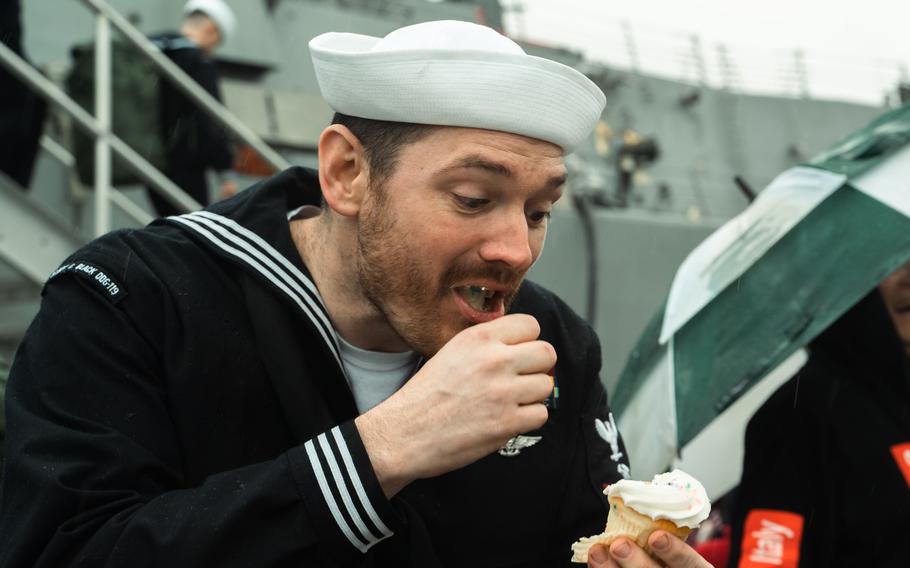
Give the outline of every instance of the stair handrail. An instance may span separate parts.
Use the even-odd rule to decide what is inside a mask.
[[[104,131],[110,133],[111,103],[111,49],[110,24],[118,29],[124,37],[144,54],[168,80],[216,122],[248,145],[278,171],[290,167],[290,163],[265,143],[249,128],[177,65],[173,62],[136,27],[104,0],[79,0],[96,13],[95,91],[96,117]],[[96,234],[103,234],[110,229],[108,189],[110,185],[110,155],[105,137],[96,137],[95,170],[96,200]]]
[[[110,130],[102,127],[98,120],[86,111],[66,93],[5,44],[0,41],[0,63],[34,91],[66,112],[86,134],[104,142],[105,146],[124,162],[138,177],[150,187],[162,194],[168,201],[186,211],[198,209],[202,206],[192,198],[143,157]],[[109,192],[110,181],[108,168],[106,184],[104,172],[96,172],[95,181],[96,193],[101,182],[101,194],[96,196],[95,235],[100,236],[110,229],[110,220],[108,202],[113,201],[119,206],[123,200],[117,198],[122,196],[117,192]],[[102,210],[103,222],[99,223],[99,201],[106,205]]]
[[[111,131],[111,46],[110,25],[114,26],[131,43],[152,62],[162,75],[221,126],[253,149],[267,162],[279,171],[290,167],[290,163],[268,145],[223,105],[173,62],[139,30],[104,0],[78,0],[95,12],[95,116],[91,115],[57,86],[5,45],[0,42],[0,63],[45,98],[62,108],[84,130],[95,140],[95,219],[94,232],[97,237],[111,229],[110,206],[112,202],[123,208],[130,209],[125,197],[111,190],[111,152],[123,160],[136,175],[175,206],[185,211],[197,210],[201,206],[150,163],[121,140]]]
[[[147,56],[164,75],[169,80],[182,92],[218,123],[255,150],[265,161],[278,170],[286,169],[291,165],[284,157],[274,150],[220,102],[203,88],[191,77],[169,58],[150,40],[138,29],[104,0],[79,0],[109,21],[136,47]]]

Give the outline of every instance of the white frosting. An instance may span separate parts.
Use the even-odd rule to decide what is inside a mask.
[[[705,490],[701,483],[681,470],[674,470],[672,472],[656,475],[651,482],[628,480],[621,480],[609,486],[604,492],[607,496],[616,496],[622,499],[625,505],[653,519],[667,519],[682,527],[695,528],[708,517],[711,507]]]

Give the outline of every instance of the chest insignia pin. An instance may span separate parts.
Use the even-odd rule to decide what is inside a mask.
[[[512,438],[498,450],[499,455],[506,457],[513,457],[518,455],[522,450],[538,443],[542,438],[542,436],[529,436],[519,435]]]

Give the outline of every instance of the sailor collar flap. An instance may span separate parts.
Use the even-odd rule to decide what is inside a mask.
[[[260,282],[273,289],[296,305],[321,338],[341,369],[342,365],[335,334],[324,303],[308,270],[301,260],[290,234],[288,223],[288,213],[306,205],[320,205],[321,194],[315,172],[301,167],[292,167],[247,189],[233,198],[202,210],[182,215],[169,217],[165,220],[187,230],[201,244],[216,254],[244,267]]]

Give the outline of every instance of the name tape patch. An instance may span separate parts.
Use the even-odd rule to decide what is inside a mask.
[[[892,455],[895,460],[909,487],[910,487],[910,442],[893,445],[891,448]]]
[[[52,280],[62,274],[67,273],[71,273],[80,277],[94,285],[102,294],[106,298],[115,303],[123,299],[127,294],[125,288],[117,282],[98,266],[87,262],[79,261],[75,261],[61,266],[54,271],[47,280]]]
[[[742,539],[742,549],[739,568],[767,568],[771,567],[796,568],[799,564],[800,546],[804,520],[802,515],[786,511],[777,510],[755,509],[748,513]]]

